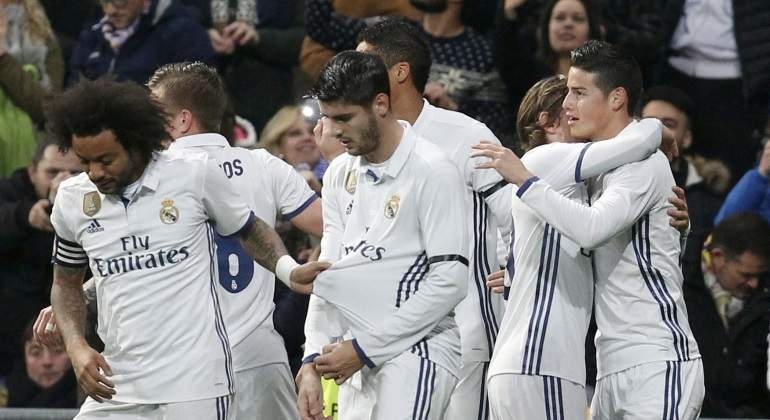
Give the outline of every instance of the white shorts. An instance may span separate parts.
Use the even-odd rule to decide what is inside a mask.
[[[491,419],[500,420],[580,420],[585,419],[588,406],[584,386],[561,378],[546,376],[511,374],[497,374],[488,379],[488,389]]]
[[[187,420],[191,419],[212,420],[228,420],[236,418],[229,409],[231,402],[231,396],[224,396],[215,398],[176,403],[154,404],[141,404],[114,402],[109,400],[99,403],[88,396],[74,420],[110,419],[123,420]]]
[[[463,364],[458,382],[450,398],[446,413],[446,420],[485,420],[489,418],[489,405],[485,383],[489,362],[469,362]]]
[[[649,362],[625,370],[607,375],[597,381],[595,393],[591,405],[592,419],[625,419],[629,420],[666,419],[688,420],[698,418],[704,396],[704,379],[701,359],[682,362],[672,361]]]
[[[278,420],[299,420],[299,415],[296,403],[297,396],[289,367],[287,363],[275,363],[241,371],[235,372],[236,393],[231,409],[236,419],[241,420],[273,419]]]
[[[393,359],[374,369],[361,371],[357,381],[355,375],[339,388],[339,419],[372,420],[443,420],[450,396],[457,382],[457,378],[444,368],[428,360],[409,352],[405,352]]]

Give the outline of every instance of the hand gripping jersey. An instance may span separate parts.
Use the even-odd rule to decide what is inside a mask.
[[[219,168],[203,154],[163,152],[154,154],[139,181],[139,189],[129,202],[116,195],[102,195],[85,173],[61,183],[52,215],[52,222],[56,231],[54,262],[63,266],[84,267],[88,264],[95,280],[98,309],[98,333],[105,345],[103,355],[115,374],[109,378],[115,383],[114,401],[143,404],[179,402],[216,397],[233,393],[231,354],[217,296],[217,270],[214,257],[214,229],[221,235],[233,235],[247,226],[253,214],[239,198]]]
[[[552,376],[585,385],[584,344],[592,309],[593,289],[590,255],[544,220],[518,198],[514,196],[512,207],[514,233],[506,276],[509,296],[501,330],[489,370],[489,377],[501,374]],[[572,143],[553,143],[537,147],[525,154],[521,160],[529,170],[569,200],[580,203],[588,202],[588,195],[582,179],[600,174],[628,162],[644,159],[654,153],[660,142],[661,123],[657,120],[648,119],[635,124],[613,140],[594,144]],[[525,191],[524,187],[517,191],[517,196]]]
[[[595,250],[596,277],[595,292],[595,307],[598,332],[596,337],[598,377],[651,361],[684,361],[700,358],[698,348],[690,330],[681,290],[682,274],[679,264],[680,250],[679,232],[669,225],[667,210],[673,207],[668,201],[674,182],[667,159],[660,151],[645,160],[625,165],[589,181],[593,191],[591,208],[565,198],[543,181],[534,179],[524,184],[519,191],[522,201],[565,236],[570,238],[583,248]],[[633,122],[622,131],[633,130],[638,123]]]
[[[215,235],[218,269],[217,288],[231,345],[233,346],[233,367],[236,372],[268,364],[287,361],[283,340],[274,330],[272,317],[273,313],[274,274],[260,266],[243,250],[236,238]],[[304,179],[289,165],[264,150],[251,150],[230,146],[222,135],[208,133],[184,137],[172,143],[169,150],[187,149],[203,151],[218,164],[237,192],[258,217],[270,226],[274,226],[278,212],[288,219],[300,213],[317,198]]]
[[[329,169],[330,175],[323,188],[323,195],[333,202],[345,203],[346,218],[331,214],[329,220],[343,222],[338,226],[326,222],[326,212],[341,211],[337,206],[324,204],[325,218],[324,234],[330,244],[338,244],[340,259],[318,277],[314,284],[314,293],[338,309],[351,332],[359,355],[369,367],[374,367],[406,351],[410,351],[445,368],[455,375],[460,365],[460,347],[458,330],[453,318],[454,307],[465,297],[467,286],[467,237],[464,207],[455,205],[463,196],[463,186],[456,168],[440,150],[416,136],[409,124],[401,122],[404,132],[395,153],[383,164],[373,165],[361,157],[343,155],[334,160]]]

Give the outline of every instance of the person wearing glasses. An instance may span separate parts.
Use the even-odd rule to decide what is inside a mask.
[[[215,60],[215,53],[212,48],[205,28],[193,20],[179,0],[99,0],[104,14],[99,21],[83,29],[71,59],[68,86],[81,79],[96,79],[110,74],[120,80],[132,80],[141,84],[145,83],[157,68],[165,64],[187,60],[211,63]]]

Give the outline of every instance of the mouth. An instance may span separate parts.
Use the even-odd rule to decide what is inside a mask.
[[[575,124],[579,121],[579,118],[570,116],[569,115],[567,119],[567,123],[570,127],[571,126]]]

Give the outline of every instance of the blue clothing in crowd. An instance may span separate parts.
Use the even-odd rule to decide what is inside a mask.
[[[764,219],[770,222],[770,179],[760,174],[757,169],[752,169],[747,172],[729,193],[715,219],[715,225],[720,223],[724,219],[734,214],[741,212],[752,212],[760,214]]]

